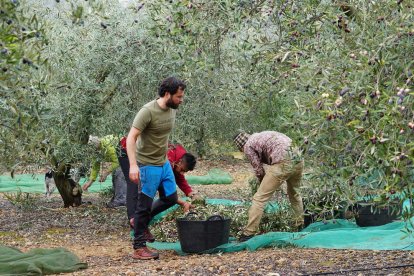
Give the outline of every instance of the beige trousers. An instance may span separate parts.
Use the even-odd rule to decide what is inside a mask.
[[[276,190],[286,181],[287,185],[287,191],[291,205],[295,215],[296,224],[299,225],[303,224],[303,206],[302,199],[299,192],[303,169],[303,161],[296,163],[290,161],[284,161],[280,163],[269,166],[267,171],[257,191],[253,197],[252,205],[249,210],[249,218],[248,223],[244,231],[244,235],[252,235],[256,233],[262,217],[265,205],[271,198]]]

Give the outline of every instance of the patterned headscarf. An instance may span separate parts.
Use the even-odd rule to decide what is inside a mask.
[[[244,132],[241,132],[235,136],[234,140],[233,140],[237,147],[240,151],[243,151],[244,146],[248,140],[250,136],[251,135]]]

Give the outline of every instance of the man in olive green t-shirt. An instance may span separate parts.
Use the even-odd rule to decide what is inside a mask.
[[[147,228],[152,217],[175,204],[178,200],[174,175],[171,166],[168,161],[166,155],[168,148],[168,141],[169,135],[174,126],[175,120],[176,110],[183,101],[185,84],[176,78],[171,77],[164,80],[161,84],[158,92],[159,98],[144,105],[139,111],[134,120],[127,138],[127,153],[130,165],[129,172],[129,176],[130,180],[138,185],[139,179],[141,183],[141,190],[138,196],[138,201],[134,218],[134,231],[135,233],[133,246],[134,250],[132,257],[135,259],[156,259],[160,256],[157,252],[151,251],[146,247],[146,242],[155,240],[154,239]],[[153,198],[158,190],[159,197],[156,210],[152,209]]]

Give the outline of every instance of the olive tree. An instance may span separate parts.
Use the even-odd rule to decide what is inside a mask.
[[[412,139],[414,132],[412,96],[413,16],[413,6],[403,1],[286,1],[282,8],[269,15],[269,20],[274,28],[275,35],[262,40],[260,44],[263,49],[258,63],[265,70],[272,70],[273,82],[279,92],[276,104],[284,94],[295,104],[289,106],[296,111],[286,113],[288,121],[280,121],[282,126],[307,152],[307,161],[321,186],[338,192],[351,200],[355,200],[371,189],[380,194],[385,204],[394,192],[403,192],[403,198],[412,197],[413,168]],[[278,121],[270,122],[277,117],[272,115],[266,122],[277,127]],[[265,121],[270,110],[264,110],[263,116]]]

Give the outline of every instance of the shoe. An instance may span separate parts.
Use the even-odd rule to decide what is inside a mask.
[[[110,202],[106,204],[106,207],[109,208],[114,208],[125,207],[125,204],[119,203]]]
[[[244,242],[254,237],[256,235],[249,235],[241,234],[239,238],[239,242]]]
[[[150,250],[145,246],[134,250],[132,257],[133,259],[144,260],[158,259],[159,258],[159,254],[158,252],[154,252]]]
[[[148,229],[144,231],[144,238],[145,238],[147,242],[153,243],[155,241],[155,237],[153,236],[149,230],[150,229]]]

